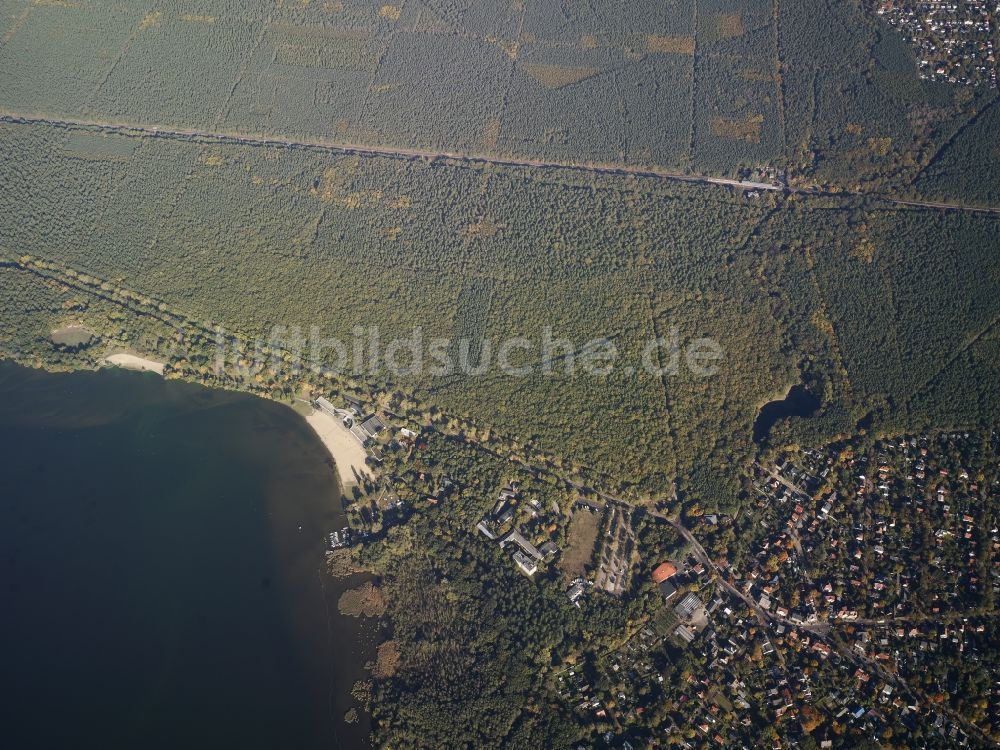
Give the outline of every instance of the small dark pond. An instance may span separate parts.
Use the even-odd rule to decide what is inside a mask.
[[[790,388],[784,399],[768,402],[760,410],[753,426],[753,442],[760,443],[765,439],[776,422],[782,419],[790,417],[809,417],[815,414],[821,405],[821,401],[802,384],[797,384]]]

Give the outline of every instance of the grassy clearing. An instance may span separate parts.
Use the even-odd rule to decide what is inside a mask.
[[[764,119],[763,115],[751,115],[742,120],[738,120],[722,117],[712,117],[711,122],[711,132],[714,137],[737,140],[743,140],[754,143],[759,143],[761,138],[761,132]]]
[[[601,515],[582,510],[574,512],[570,523],[568,544],[559,564],[562,569],[569,578],[582,577],[586,575],[591,562],[600,526]]]
[[[524,70],[547,89],[559,89],[573,84],[594,76],[599,72],[599,68],[589,67],[574,67],[554,65],[524,64]]]
[[[652,53],[661,54],[670,54],[693,55],[695,51],[695,41],[693,37],[683,36],[648,35],[647,38],[647,50]]]
[[[717,33],[719,38],[724,39],[736,38],[742,36],[745,32],[742,20],[742,15],[738,12],[730,13],[717,14],[716,19]]]
[[[347,29],[329,29],[318,27],[305,27],[275,24],[269,31],[269,42],[275,54],[275,60],[278,64],[299,67],[368,72],[374,71],[377,60],[372,47],[372,36],[370,32]]]
[[[77,325],[69,325],[52,331],[50,336],[53,343],[59,346],[71,348],[75,348],[89,344],[94,338],[96,334],[86,327]]]
[[[69,134],[61,146],[62,153],[73,158],[101,161],[117,161],[126,162],[132,157],[139,143],[138,139],[104,133],[93,133],[76,131]]]

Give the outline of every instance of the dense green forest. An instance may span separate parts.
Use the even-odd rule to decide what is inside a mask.
[[[515,364],[535,364],[530,376],[504,374],[494,367],[479,375],[364,373],[372,386],[403,386],[427,402],[614,478],[638,497],[662,497],[676,475],[687,492],[712,507],[733,504],[739,467],[753,455],[751,428],[758,407],[804,379],[825,402],[823,414],[796,427],[836,435],[867,419],[872,426],[920,424],[948,402],[954,423],[985,423],[996,415],[989,354],[1000,283],[991,263],[995,217],[892,207],[860,199],[763,196],[751,199],[725,189],[553,169],[501,168],[381,157],[364,158],[305,150],[104,134],[91,129],[3,125],[0,134],[4,152],[17,155],[0,164],[0,179],[22,199],[2,207],[3,252],[11,260],[27,254],[169,304],[183,313],[251,338],[267,336],[273,325],[298,326],[349,341],[356,326],[378,326],[383,340],[408,336],[419,325],[425,336],[500,341],[520,335],[537,345]],[[696,378],[686,369],[661,377],[640,367],[647,344],[676,328],[684,342],[710,336],[725,354],[716,377]],[[540,369],[538,347],[547,332],[578,347],[597,337],[614,342],[618,365],[605,375]]]
[[[605,5],[549,2],[419,0],[391,5],[378,0],[307,2],[289,0],[196,0],[179,6],[147,0],[0,1],[0,109],[6,113],[353,143],[589,163],[619,163],[727,174],[758,167],[788,168],[795,179],[847,187],[878,187],[905,194],[927,166],[921,186],[982,200],[997,191],[979,186],[970,191],[949,176],[949,154],[960,156],[988,123],[981,114],[995,99],[995,91],[919,80],[915,52],[872,12],[874,3],[840,0],[809,4],[771,0],[653,0]],[[981,177],[992,186],[996,182],[985,169]]]
[[[546,534],[567,548],[569,507],[586,486],[636,502],[636,553],[645,565],[682,554],[672,525],[653,524],[644,504],[699,524],[704,511],[734,512],[747,497],[746,466],[787,446],[923,429],[994,428],[1000,419],[1000,271],[996,262],[998,215],[902,205],[893,196],[985,205],[999,203],[996,91],[921,80],[913,50],[857,0],[645,0],[623,3],[422,0],[393,4],[363,0],[0,0],[0,356],[56,370],[97,366],[110,351],[125,349],[162,359],[168,374],[285,400],[302,392],[357,395],[425,432],[404,451],[385,452],[385,476],[418,512],[358,555],[388,595],[384,626],[398,650],[391,672],[360,688],[387,747],[567,747],[612,725],[580,725],[571,705],[550,700],[553,672],[614,647],[661,604],[645,569],[633,575],[623,599],[595,595],[583,611],[569,604],[556,564],[529,580],[473,529],[513,477],[560,520]],[[468,357],[482,372],[401,371],[339,364],[332,349],[304,371],[295,369],[294,345],[269,339],[276,326],[351,343],[357,337],[445,339],[449,357]],[[761,407],[801,383],[820,405],[811,415],[780,419],[755,443],[753,425]],[[722,351],[715,373],[705,378],[683,363],[671,371],[672,350],[649,345],[673,337],[680,348],[708,339]],[[663,170],[779,183],[786,173],[791,190],[758,190],[668,179]],[[739,526],[723,524],[710,544],[713,556],[727,556],[754,517],[745,512]],[[597,373],[571,367],[593,347],[614,346],[613,367]],[[219,329],[240,363],[221,375],[212,368]],[[497,345],[526,340],[510,362],[525,374],[499,368]],[[558,356],[547,370],[539,346],[554,338]],[[444,475],[456,481],[452,495],[431,503]],[[55,331],[69,327],[87,332],[71,347]],[[258,371],[245,364],[256,348],[270,358]]]
[[[995,144],[995,135],[1000,127],[1000,109],[997,105],[999,99],[993,99],[979,110],[973,118],[934,153],[913,185],[917,194],[943,200],[962,195],[971,205],[995,205],[1000,202],[1000,181],[996,178],[1000,171],[1000,150]]]

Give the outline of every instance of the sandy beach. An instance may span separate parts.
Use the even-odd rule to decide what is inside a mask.
[[[358,441],[344,425],[341,420],[315,409],[305,420],[312,427],[331,455],[335,463],[343,490],[347,494],[359,484],[357,476],[370,477],[371,473],[365,463],[367,453]]]
[[[128,369],[135,370],[153,372],[163,376],[165,364],[156,361],[125,353],[119,353],[106,357],[102,363]]]

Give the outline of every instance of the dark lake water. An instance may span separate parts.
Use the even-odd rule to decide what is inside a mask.
[[[781,419],[792,417],[808,417],[814,415],[821,405],[821,401],[802,384],[798,384],[791,387],[784,399],[766,403],[760,410],[753,426],[753,440],[758,443],[764,440],[769,433],[772,426]]]
[[[350,748],[367,746],[368,723],[346,725],[342,716],[352,706],[349,690],[373,652],[372,637],[357,620],[340,616],[335,605],[342,590],[358,581],[337,582],[323,574],[323,531],[343,525],[339,493],[327,454],[301,418],[288,408],[258,399],[127,372],[47,374],[0,363],[0,590],[0,671],[4,685],[0,714],[0,737],[7,748]]]

